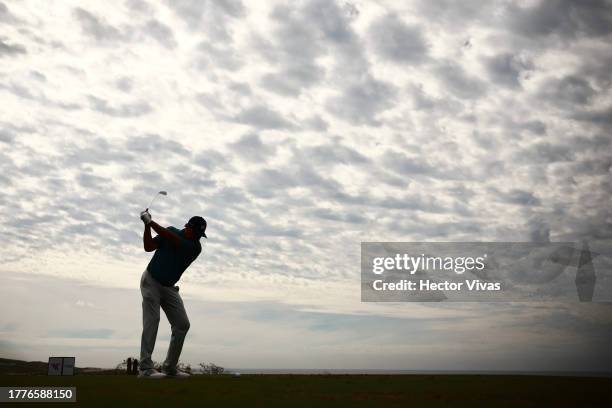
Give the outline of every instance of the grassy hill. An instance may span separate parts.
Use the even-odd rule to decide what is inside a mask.
[[[34,361],[30,362],[19,360],[0,358],[0,374],[28,374],[32,375],[41,374],[47,374],[47,362]]]
[[[47,375],[47,362],[33,361],[25,361],[12,359],[0,358],[0,375]],[[112,369],[104,369],[93,367],[75,367],[78,374],[123,374],[126,372]]]
[[[73,377],[52,377],[32,375],[0,375],[0,386],[76,386],[77,401],[84,406],[180,406],[192,405],[232,407],[258,406],[267,407],[446,407],[607,407],[607,397],[612,385],[612,378],[594,378],[486,375],[243,375],[239,378],[223,375],[197,375],[185,380],[143,380],[127,375],[77,375]]]

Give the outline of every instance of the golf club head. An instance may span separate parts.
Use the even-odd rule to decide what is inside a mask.
[[[159,195],[162,195],[167,196],[167,191],[162,191],[164,190],[160,191],[156,194],[147,207],[145,211],[148,211],[152,204]]]

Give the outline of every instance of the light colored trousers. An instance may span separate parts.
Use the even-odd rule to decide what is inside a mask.
[[[143,299],[142,303],[143,311],[143,330],[141,339],[140,370],[154,369],[151,357],[154,349],[160,318],[160,306],[164,311],[170,323],[172,333],[167,356],[162,368],[169,371],[175,370],[181,353],[185,337],[190,326],[183,302],[179,294],[179,286],[170,287],[164,286],[154,279],[146,268],[139,283]]]

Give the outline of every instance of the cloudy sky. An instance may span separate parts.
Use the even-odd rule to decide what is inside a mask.
[[[188,362],[212,361],[228,367],[611,370],[612,308],[605,304],[502,303],[382,304],[360,303],[360,241],[584,241],[604,252],[612,243],[612,137],[612,4],[608,1],[339,1],[243,2],[239,0],[95,1],[0,1],[0,260],[0,354],[5,357],[45,360],[49,355],[77,355],[77,365],[113,366],[125,356],[138,354],[141,321],[139,279],[151,255],[142,250],[142,223],[137,216],[159,189],[169,191],[150,210],[159,224],[181,227],[192,214],[206,217],[209,227],[202,255],[186,272],[180,284],[192,325],[182,359]],[[168,343],[169,327],[163,317],[155,359],[162,360]],[[598,257],[595,268],[611,267],[605,257]]]

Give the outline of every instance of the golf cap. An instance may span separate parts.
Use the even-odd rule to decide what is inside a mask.
[[[199,216],[193,216],[187,223],[199,236],[203,236],[207,238],[205,231],[207,226],[207,223],[205,219]]]

